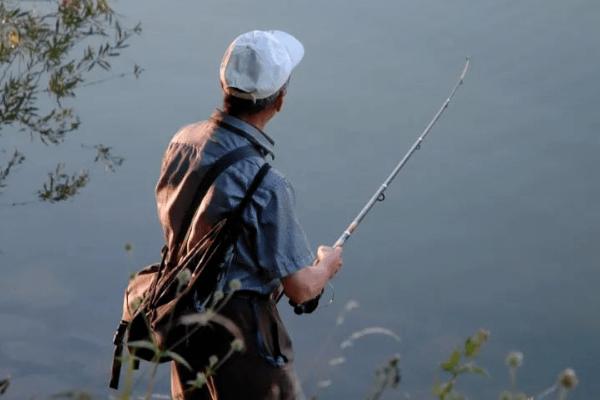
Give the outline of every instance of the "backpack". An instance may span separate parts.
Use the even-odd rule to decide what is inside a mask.
[[[197,305],[208,301],[225,269],[227,255],[231,252],[241,228],[242,214],[270,168],[269,164],[264,163],[255,176],[238,206],[215,224],[211,228],[192,249],[180,257],[181,249],[191,234],[190,226],[200,202],[221,172],[234,163],[248,157],[261,155],[251,144],[234,150],[224,155],[210,166],[200,183],[178,233],[175,246],[169,258],[167,246],[163,246],[161,263],[144,267],[130,279],[124,297],[122,317],[113,340],[115,347],[109,388],[118,389],[124,345],[134,358],[134,369],[139,368],[139,359],[159,363],[173,361],[179,355],[184,354],[194,358],[194,352],[199,352],[198,340],[201,336],[201,327],[183,324],[181,320],[187,315],[198,314]],[[138,345],[143,342],[151,342],[161,351],[157,354],[154,348]]]

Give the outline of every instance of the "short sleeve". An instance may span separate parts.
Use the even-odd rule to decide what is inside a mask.
[[[280,178],[270,192],[270,198],[262,210],[258,213],[257,252],[258,260],[261,266],[271,278],[282,278],[293,273],[306,266],[312,264],[314,258],[305,233],[298,220],[295,210],[295,200],[293,188],[285,178]]]

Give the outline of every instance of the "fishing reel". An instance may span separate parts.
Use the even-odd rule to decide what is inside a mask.
[[[312,299],[300,304],[296,304],[291,299],[289,302],[290,306],[292,306],[295,314],[300,315],[305,314],[309,314],[315,311],[319,304],[320,299],[324,292],[324,288],[319,295]]]

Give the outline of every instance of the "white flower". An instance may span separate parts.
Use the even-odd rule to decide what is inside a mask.
[[[201,388],[206,384],[207,380],[207,378],[205,374],[201,372],[196,375],[196,379],[192,381],[187,381],[189,382],[187,383],[196,388]]]
[[[211,355],[209,358],[209,365],[210,367],[214,367],[218,362],[218,357],[215,355]]]
[[[217,290],[213,295],[213,301],[216,302],[217,302],[224,298],[224,294],[221,290]]]
[[[235,351],[239,352],[244,350],[244,342],[240,339],[234,339],[231,343],[231,348],[234,352]]]
[[[578,379],[574,370],[570,368],[566,368],[559,376],[558,380],[560,385],[564,388],[568,390],[572,389],[576,387],[578,383]]]
[[[232,291],[236,291],[240,289],[241,287],[241,281],[238,279],[234,279],[229,282],[229,287]]]
[[[524,358],[523,353],[516,351],[511,351],[507,356],[505,361],[507,365],[511,368],[517,368],[521,366]]]

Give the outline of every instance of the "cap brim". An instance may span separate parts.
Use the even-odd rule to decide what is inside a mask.
[[[269,31],[276,39],[284,45],[289,55],[292,62],[292,68],[295,68],[299,64],[302,59],[304,55],[304,48],[301,42],[291,35],[285,32],[281,31],[273,30],[274,31]]]

